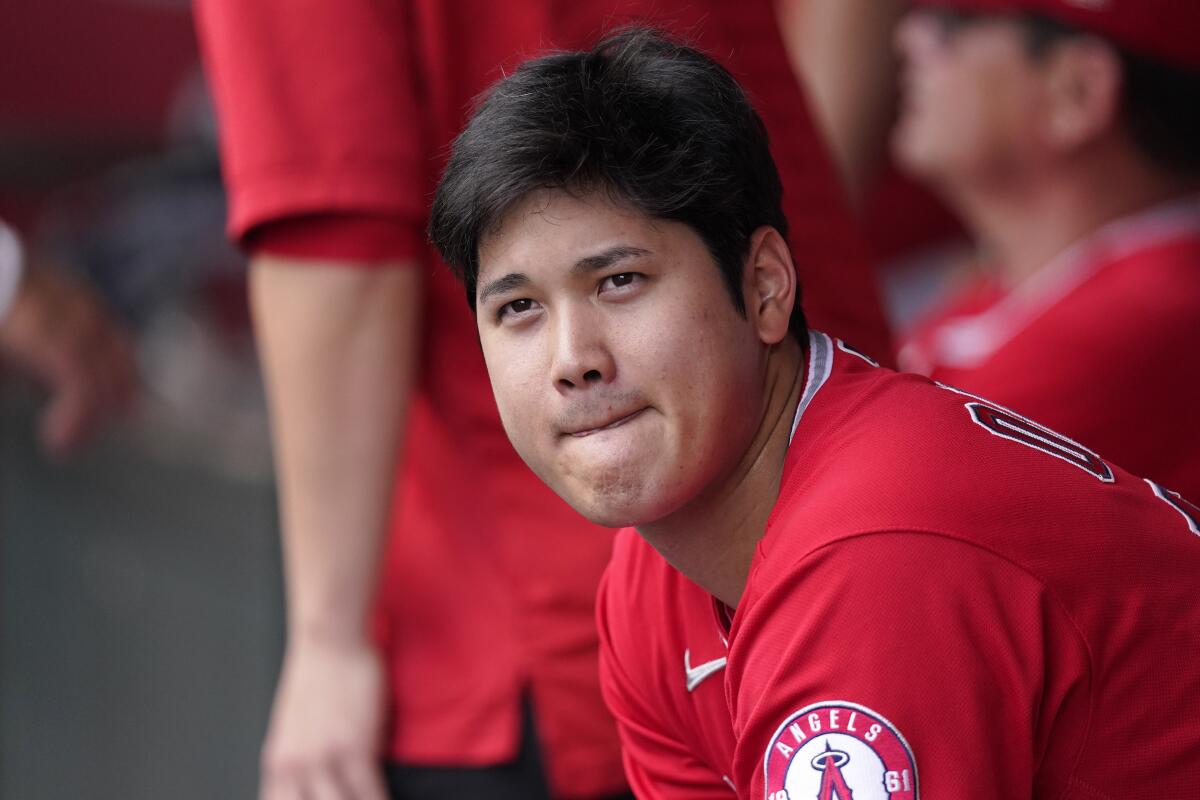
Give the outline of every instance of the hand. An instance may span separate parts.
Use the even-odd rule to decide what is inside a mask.
[[[108,311],[99,297],[88,287],[63,272],[47,267],[39,267],[28,270],[7,315],[0,322],[0,355],[49,391],[49,398],[39,420],[39,439],[44,450],[54,456],[63,456],[86,442],[103,424],[129,412],[134,404],[138,382],[130,336]]]
[[[384,702],[384,680],[379,656],[367,642],[303,642],[289,645],[262,754],[261,800],[385,800],[386,796],[380,764],[380,749]]]

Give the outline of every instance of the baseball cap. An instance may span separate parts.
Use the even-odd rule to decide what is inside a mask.
[[[1200,72],[1200,0],[912,0],[914,5],[996,13],[1026,12],[1040,14],[1102,37],[1117,46],[1153,59]]]

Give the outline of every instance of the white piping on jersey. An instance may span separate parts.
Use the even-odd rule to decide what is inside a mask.
[[[828,335],[810,329],[808,333],[809,339],[808,373],[806,383],[797,406],[789,437],[789,446],[794,436],[802,416],[818,391],[824,384],[831,373],[833,358],[833,343]]]
[[[947,322],[935,335],[932,357],[936,364],[957,368],[972,368],[984,362],[1040,316],[1103,268],[1151,246],[1188,235],[1200,235],[1200,194],[1160,205],[1106,224],[1069,247],[1019,284],[996,304],[977,315]]]

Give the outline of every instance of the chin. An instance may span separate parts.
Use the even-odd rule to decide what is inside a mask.
[[[609,528],[631,527],[654,521],[662,516],[658,511],[661,502],[641,475],[630,470],[615,470],[590,481],[569,481],[560,485],[551,484],[551,488],[574,509],[592,523]]]

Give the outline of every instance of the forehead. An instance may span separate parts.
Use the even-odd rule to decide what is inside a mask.
[[[671,226],[626,206],[617,205],[600,193],[575,195],[559,190],[540,190],[527,196],[505,215],[497,227],[482,238],[479,250],[479,279],[481,283],[487,276],[515,270],[528,271],[539,266],[559,266],[573,261],[583,252],[608,244],[639,244],[644,246],[662,241]]]

